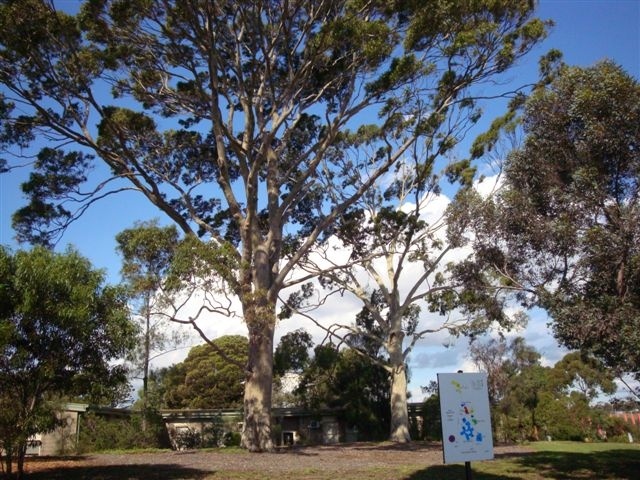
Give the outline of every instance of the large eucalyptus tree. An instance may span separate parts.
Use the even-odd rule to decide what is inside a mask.
[[[136,191],[168,216],[194,242],[193,255],[205,255],[198,264],[225,285],[219,289],[238,298],[249,333],[249,358],[246,371],[243,444],[252,451],[271,449],[270,418],[273,341],[278,293],[286,286],[296,265],[345,211],[415,146],[432,139],[433,132],[462,106],[471,106],[465,91],[507,69],[544,35],[544,23],[531,18],[534,3],[528,0],[395,2],[367,0],[88,0],[76,15],[57,10],[56,0],[6,1],[0,5],[0,82],[2,86],[2,142],[13,155],[36,153],[30,179],[22,186],[31,203],[15,214],[14,224],[21,239],[50,244],[94,202],[126,189]],[[374,148],[375,155],[364,154],[364,144]],[[13,158],[2,169],[13,169]]]

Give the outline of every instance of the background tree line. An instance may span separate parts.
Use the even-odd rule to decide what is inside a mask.
[[[556,440],[626,440],[626,433],[631,428],[611,414],[620,406],[620,399],[611,397],[616,392],[615,373],[594,357],[577,351],[568,353],[551,367],[541,365],[542,356],[521,337],[501,338],[484,341],[476,340],[470,344],[469,356],[479,370],[488,373],[489,395],[495,440],[502,443],[544,440],[549,436]],[[332,409],[349,428],[357,430],[361,440],[382,440],[387,438],[391,421],[389,403],[391,388],[388,372],[377,363],[349,348],[338,349],[336,345],[314,345],[309,334],[301,330],[283,336],[275,351],[274,405],[284,407],[303,407],[311,412]],[[233,367],[235,378],[209,366],[213,362],[222,360],[213,349],[203,346],[193,348],[185,361],[154,373],[153,404],[160,408],[239,408],[241,397],[241,368]],[[415,439],[441,439],[440,412],[437,383],[422,387],[427,396],[423,403],[410,417],[410,428]],[[236,343],[238,351],[246,351],[246,338],[234,336],[220,338],[220,344]],[[282,385],[283,377],[295,373],[293,385],[287,388]],[[637,403],[631,402],[624,409],[637,409]],[[230,398],[226,392],[235,392],[235,398]]]
[[[536,441],[545,439],[584,441],[628,441],[625,433],[632,431],[635,436],[638,431],[611,413],[620,407],[619,400],[609,397],[617,391],[614,372],[601,361],[587,354],[576,351],[568,353],[551,367],[541,365],[541,354],[526,343],[522,337],[515,337],[508,341],[504,338],[492,339],[484,342],[476,341],[471,343],[469,356],[479,370],[487,372],[494,442],[506,442]],[[425,439],[441,439],[440,409],[437,385],[435,381],[423,388],[427,396],[421,411],[424,420],[422,434]],[[639,405],[633,401],[625,407],[635,411]]]

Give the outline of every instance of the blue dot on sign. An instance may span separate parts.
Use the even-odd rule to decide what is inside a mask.
[[[450,435],[448,438],[449,442],[453,443],[454,441],[455,443],[455,437],[454,435]]]

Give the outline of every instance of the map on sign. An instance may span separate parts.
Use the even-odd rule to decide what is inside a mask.
[[[438,380],[442,423],[444,463],[453,463],[493,459],[493,445],[486,373],[454,373],[452,374],[438,374]]]

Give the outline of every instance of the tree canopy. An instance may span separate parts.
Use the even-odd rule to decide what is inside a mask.
[[[246,372],[243,444],[251,450],[271,449],[270,416],[273,342],[278,294],[292,281],[293,268],[330,230],[340,216],[406,154],[422,152],[425,144],[455,145],[455,139],[438,137],[439,126],[464,116],[479,116],[471,87],[505,71],[545,35],[544,23],[534,18],[531,0],[404,2],[345,0],[246,1],[242,0],[86,0],[76,16],[57,10],[55,0],[7,0],[0,5],[0,82],[5,89],[0,101],[0,145],[14,155],[1,169],[14,168],[26,150],[34,156],[31,175],[22,187],[30,202],[13,216],[20,239],[50,244],[94,202],[126,190],[136,191],[163,212],[194,242],[194,264],[207,266],[209,276],[218,279],[217,293],[238,297],[249,332],[249,358]]]
[[[390,419],[390,388],[388,372],[370,359],[359,354],[351,349],[338,350],[335,345],[317,345],[314,350],[314,355],[308,367],[303,373],[300,383],[296,392],[303,405],[314,411],[330,408],[340,409],[339,414],[351,429],[356,427],[361,439],[380,440],[388,438]]]
[[[509,441],[540,438],[540,433],[561,439],[582,439],[597,436],[596,427],[606,424],[605,415],[591,404],[599,394],[613,394],[616,390],[613,373],[600,361],[576,351],[568,353],[552,367],[546,367],[541,364],[541,355],[521,337],[517,337],[508,342],[504,339],[483,342],[475,341],[471,344],[470,357],[481,371],[487,371],[494,433],[500,441]]]
[[[242,404],[243,394],[244,366],[247,360],[248,350],[248,343],[246,337],[237,336],[224,336],[213,340],[216,349],[207,344],[196,346],[191,349],[184,361],[170,367],[162,373],[163,407],[177,409],[206,409],[239,408]],[[218,353],[218,349],[225,353],[226,359]]]
[[[92,268],[89,262],[72,249],[62,253],[54,253],[41,247],[13,253],[0,246],[0,401],[3,407],[0,414],[0,440],[10,473],[12,456],[16,455],[20,474],[28,438],[36,433],[48,431],[56,425],[52,402],[63,397],[74,397],[100,403],[116,403],[122,400],[122,387],[128,385],[124,366],[113,362],[125,356],[135,336],[135,327],[128,319],[125,297],[120,289],[104,286],[104,274]]]
[[[640,365],[640,212],[640,84],[612,62],[602,62],[590,68],[563,67],[557,78],[547,86],[538,89],[526,102],[521,119],[525,136],[524,143],[509,155],[504,166],[504,187],[495,205],[478,216],[487,219],[484,233],[478,236],[481,255],[493,264],[506,285],[520,290],[519,298],[526,305],[543,307],[551,315],[554,334],[567,347],[592,353],[620,372],[639,372]]]
[[[175,349],[187,338],[170,323],[171,317],[167,312],[167,302],[177,293],[169,285],[169,272],[173,258],[179,245],[179,236],[175,226],[161,227],[154,221],[140,223],[119,233],[116,237],[118,251],[122,257],[122,275],[128,288],[129,302],[132,307],[132,318],[140,327],[136,345],[127,359],[135,370],[134,374],[143,380],[142,394],[143,430],[146,426],[148,384],[151,361],[158,356]]]
[[[289,371],[298,372],[302,371],[308,366],[310,359],[309,351],[313,345],[312,339],[310,334],[304,330],[298,329],[282,336],[274,352],[274,375],[282,375]]]

